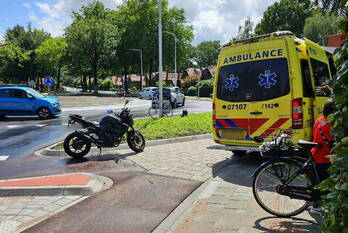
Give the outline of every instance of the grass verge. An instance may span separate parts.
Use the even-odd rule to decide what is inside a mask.
[[[162,118],[154,120],[150,118],[140,119],[135,120],[135,129],[139,130],[144,136],[146,140],[166,139],[170,138],[174,138],[184,136],[204,134],[212,132],[211,113],[209,112],[207,113],[194,113],[184,117],[177,116],[169,118]],[[63,144],[59,144],[51,149],[58,150],[63,150]]]
[[[135,129],[139,130],[144,136],[146,140],[165,139],[169,138],[173,138],[183,136],[203,134],[212,132],[211,113],[204,113],[190,114],[185,117],[180,117],[178,116],[170,118],[162,118],[154,120],[150,118],[135,120]]]

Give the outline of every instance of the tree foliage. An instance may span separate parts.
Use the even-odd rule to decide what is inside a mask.
[[[29,23],[27,30],[23,26],[17,25],[12,28],[7,29],[5,36],[4,46],[2,46],[1,51],[3,59],[0,69],[1,70],[0,74],[3,79],[14,82],[26,81],[29,79],[34,80],[38,75],[37,71],[37,67],[35,61],[35,49],[39,47],[42,43],[44,41],[50,38],[50,35],[42,30],[36,29],[32,29]]]
[[[9,82],[14,82],[14,83],[22,81],[26,81],[25,78],[27,77],[26,74],[25,66],[28,62],[30,58],[29,57],[28,53],[24,52],[19,46],[13,43],[8,43],[0,47],[0,76],[2,81]]]
[[[36,63],[38,66],[38,70],[41,76],[51,76],[56,77],[57,83],[57,91],[59,91],[61,71],[64,63],[64,59],[66,52],[66,40],[62,37],[58,37],[60,38],[49,39],[43,42],[42,45],[35,50],[36,58]]]
[[[348,43],[344,43],[346,44],[335,54],[338,58],[337,62],[338,70],[335,78],[334,89],[335,99],[337,111],[332,118],[332,123],[336,140],[338,143],[334,149],[334,154],[330,156],[331,164],[332,164],[329,169],[330,174],[330,178],[324,181],[320,186],[325,191],[329,191],[329,194],[325,198],[324,206],[326,210],[324,213],[325,220],[323,227],[326,232],[335,233],[347,232],[348,226],[348,155],[348,89],[347,85],[348,79]]]
[[[254,34],[254,29],[253,31],[254,25],[254,23],[252,21],[250,16],[244,21],[244,25],[240,25],[238,29],[238,32],[236,37],[231,40],[237,40],[246,39],[252,37]]]
[[[348,155],[348,88],[347,84],[348,80],[348,44],[347,40],[348,26],[348,21],[347,0],[322,0],[320,1],[315,1],[326,11],[335,14],[340,14],[345,17],[341,20],[342,29],[345,36],[346,43],[339,49],[335,53],[337,71],[334,78],[334,98],[336,106],[336,110],[335,114],[329,116],[331,119],[331,124],[333,127],[333,132],[337,143],[332,151],[333,153],[330,157],[331,165],[329,169],[330,177],[320,184],[321,190],[329,193],[325,195],[323,204],[325,209],[324,214],[323,232],[338,233],[347,232],[348,226]]]
[[[338,26],[339,22],[339,18],[333,15],[317,14],[313,16],[306,19],[304,27],[304,36],[309,39],[321,45],[326,45],[327,41],[328,35],[336,34],[340,31]]]
[[[141,1],[135,0],[124,0],[123,4],[119,6],[118,14],[124,31],[121,41],[118,47],[119,64],[122,64],[123,72],[130,71],[139,72],[139,54],[132,52],[128,50],[134,48],[142,50],[143,54],[144,69],[148,76],[148,81],[154,85],[155,81],[151,75],[152,72],[157,71],[158,63],[158,0],[145,0]],[[177,39],[177,62],[178,70],[180,70],[188,56],[188,49],[193,38],[192,27],[187,25],[183,9],[173,8],[168,8],[168,1],[164,0],[162,4],[162,23],[163,31],[174,33]],[[174,70],[174,40],[173,36],[163,33],[163,66],[165,70]]]
[[[220,41],[204,41],[197,45],[193,50],[192,58],[191,58],[196,64],[197,62],[197,66],[201,68],[210,66],[211,65],[216,65],[219,53],[220,53],[221,48]]]
[[[272,5],[265,11],[261,20],[256,26],[255,31],[256,34],[259,35],[270,33],[276,31],[286,30],[291,31],[298,36],[302,36],[305,19],[311,16],[313,11],[310,0],[281,0],[280,2],[276,2]]]
[[[117,17],[115,13],[105,8],[101,2],[95,1],[82,7],[79,12],[73,12],[73,23],[65,29],[67,45],[67,59],[69,62],[68,68],[71,74],[76,76],[93,77],[95,90],[97,90],[97,85],[99,77],[105,77],[108,72],[114,63],[117,48],[121,35]]]

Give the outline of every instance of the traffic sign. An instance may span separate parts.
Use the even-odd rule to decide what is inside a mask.
[[[54,79],[51,77],[45,77],[44,80],[44,84],[48,87],[49,87],[53,86],[54,82]]]

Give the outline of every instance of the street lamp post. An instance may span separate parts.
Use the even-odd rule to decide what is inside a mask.
[[[138,49],[129,49],[132,51],[136,51],[140,52],[141,67],[141,76],[140,80],[141,86],[141,91],[143,88],[143,61],[142,54],[142,50]]]
[[[162,63],[162,0],[158,0],[158,12],[159,16],[158,27],[158,37],[159,55],[159,64],[158,68],[159,82],[159,110],[160,116],[162,116],[163,100],[162,78],[162,68],[163,70]]]
[[[163,32],[171,35],[174,37],[174,61],[175,65],[173,66],[175,66],[174,71],[174,85],[176,88],[177,84],[177,70],[176,55],[176,48],[177,38],[175,34],[171,32],[165,31]]]

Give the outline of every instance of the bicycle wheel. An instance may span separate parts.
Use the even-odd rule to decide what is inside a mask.
[[[158,119],[160,116],[160,109],[155,107],[150,107],[148,111],[149,115],[152,119]]]
[[[173,111],[170,104],[169,105],[165,105],[163,109],[163,116],[170,117],[172,117],[173,113]]]
[[[273,215],[281,217],[290,217],[301,213],[308,208],[308,204],[306,200],[293,199],[288,196],[279,193],[279,187],[283,184],[282,180],[284,181],[298,170],[302,165],[296,161],[283,159],[267,165],[260,170],[256,173],[253,180],[253,184],[252,188],[254,197],[257,202],[264,210]],[[289,185],[291,186],[302,187],[308,188],[312,186],[311,184],[310,177],[306,174],[298,174],[294,179]]]

